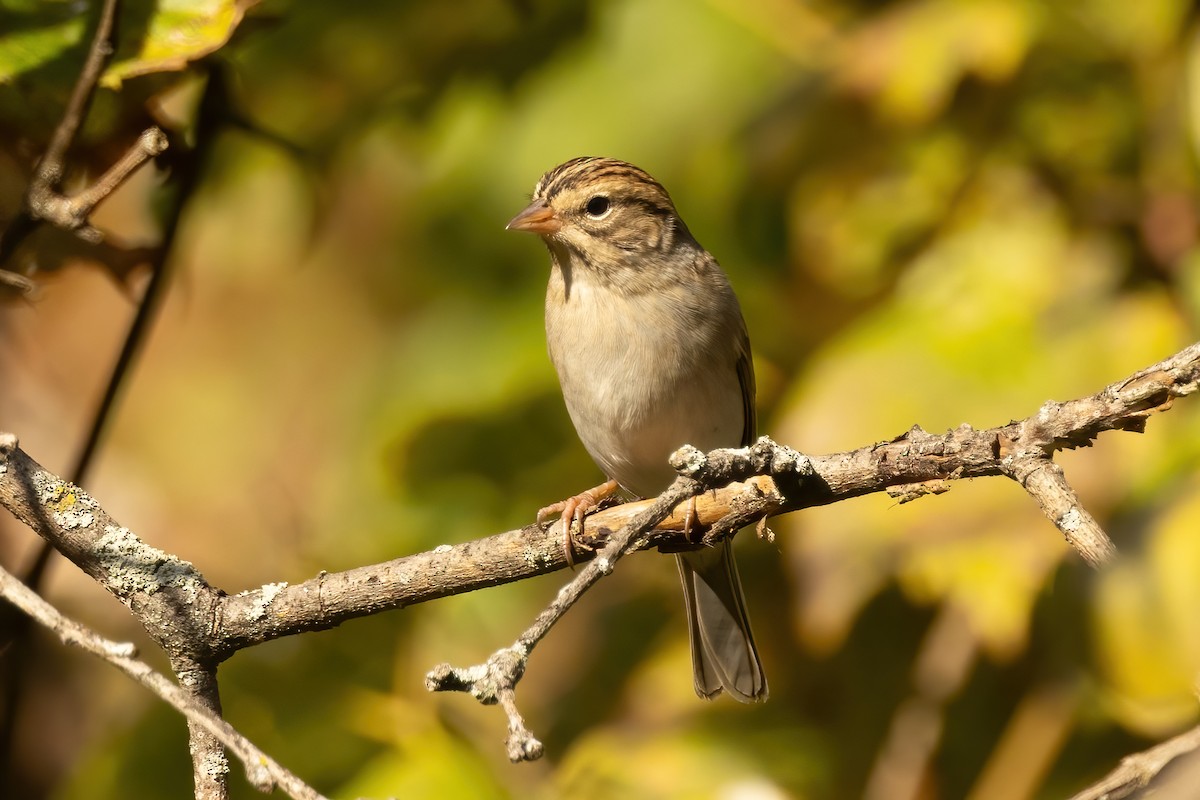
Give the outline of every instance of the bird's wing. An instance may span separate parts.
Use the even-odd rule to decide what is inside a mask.
[[[743,319],[741,325],[738,334],[738,341],[736,369],[741,389],[743,402],[744,423],[741,446],[748,446],[756,440],[756,417],[755,398],[756,394],[754,370],[748,333]]]

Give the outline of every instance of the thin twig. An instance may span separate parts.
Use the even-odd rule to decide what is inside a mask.
[[[461,691],[469,693],[483,704],[500,703],[508,718],[507,754],[512,762],[536,760],[545,752],[542,743],[529,732],[515,702],[515,687],[523,675],[529,657],[538,643],[587,590],[605,575],[609,574],[618,560],[628,552],[632,543],[668,516],[679,503],[705,490],[704,484],[688,477],[680,477],[647,508],[623,526],[611,539],[601,552],[569,581],[512,646],[495,652],[484,664],[463,668],[440,663],[426,675],[426,688],[430,691]]]
[[[1110,563],[1117,555],[1116,547],[1091,514],[1082,506],[1077,495],[1067,482],[1062,467],[1045,457],[1033,459],[1021,459],[1013,462],[1011,475],[1035,500],[1043,512],[1063,534],[1068,542],[1091,567],[1098,568]]]
[[[132,146],[104,173],[90,186],[77,193],[70,200],[74,216],[85,219],[99,202],[109,195],[137,169],[148,160],[164,152],[169,144],[164,132],[156,126],[152,126],[143,132]]]
[[[36,220],[48,222],[58,227],[73,231],[87,242],[98,243],[104,238],[99,231],[88,224],[88,220],[96,205],[107,197],[135,170],[151,158],[164,152],[168,141],[162,130],[153,126],[143,132],[122,157],[90,186],[71,196],[61,195],[56,184],[35,178],[31,182],[26,202],[28,214]]]
[[[78,647],[107,661],[149,689],[195,724],[214,736],[245,764],[249,782],[263,792],[278,787],[295,800],[323,800],[323,796],[267,755],[223,719],[199,703],[180,687],[135,657],[137,651],[132,644],[109,641],[80,624],[66,617],[8,572],[0,567],[0,595],[58,636],[66,644]]]
[[[62,179],[66,154],[83,122],[100,75],[115,49],[113,38],[117,13],[118,0],[104,0],[95,32],[84,62],[61,119],[52,134],[45,152],[40,160],[34,176],[34,182],[53,187]]]
[[[82,123],[100,76],[115,48],[113,40],[118,0],[104,0],[94,34],[80,72],[59,122],[52,133],[46,149],[36,166],[24,196],[24,206],[0,235],[0,265],[6,262],[22,239],[34,230],[39,222],[57,215],[56,209],[63,199],[57,192],[65,171],[65,157]]]
[[[21,294],[28,295],[32,293],[36,285],[33,281],[21,274],[4,268],[0,268],[0,286],[4,286]]]
[[[1120,800],[1147,786],[1169,764],[1176,758],[1200,749],[1200,725],[1144,751],[1122,758],[1118,766],[1103,779],[1075,795],[1069,800]],[[1170,797],[1182,799],[1183,795],[1171,793]]]

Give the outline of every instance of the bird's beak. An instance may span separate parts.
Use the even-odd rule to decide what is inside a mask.
[[[557,232],[562,226],[561,220],[556,217],[553,210],[540,200],[536,200],[512,219],[506,226],[507,230],[527,231],[542,235],[548,235]]]

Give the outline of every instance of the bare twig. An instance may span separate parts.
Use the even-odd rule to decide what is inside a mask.
[[[67,618],[4,569],[0,568],[0,595],[57,635],[66,644],[78,647],[107,661],[149,689],[185,716],[191,724],[197,725],[222,743],[245,764],[248,780],[263,792],[277,786],[296,800],[323,800],[321,795],[263,752],[218,715],[199,702],[186,691],[135,657],[136,649],[132,644],[115,642],[103,638],[76,622]]]
[[[138,168],[148,160],[167,150],[168,141],[164,132],[155,125],[142,132],[134,144],[104,173],[91,185],[70,198],[70,211],[73,218],[85,220],[95,206],[110,194]]]
[[[484,664],[458,669],[447,664],[436,665],[426,676],[426,688],[431,691],[465,691],[484,704],[500,703],[509,719],[509,734],[505,748],[511,761],[537,760],[543,753],[543,745],[528,731],[515,703],[515,686],[523,675],[528,658],[537,644],[580,597],[603,576],[609,574],[618,560],[628,552],[632,543],[668,516],[679,503],[705,490],[705,485],[690,477],[680,477],[657,499],[618,531],[599,554],[559,591],[556,597],[512,646],[495,652]],[[700,451],[689,448],[688,456]]]
[[[115,46],[113,39],[117,14],[118,0],[104,0],[95,32],[84,62],[61,119],[54,131],[37,168],[35,181],[52,186],[57,184],[63,176],[65,156],[85,118],[87,109],[103,69],[114,52]]]
[[[0,268],[0,286],[4,286],[21,294],[27,295],[32,293],[36,285],[33,281],[21,274],[4,268]],[[0,245],[4,237],[2,232],[0,232]]]
[[[1018,459],[1013,462],[1009,474],[1029,492],[1044,513],[1056,526],[1090,566],[1098,568],[1110,562],[1117,554],[1116,547],[1093,517],[1081,504],[1076,494],[1067,482],[1061,467],[1046,457],[1032,459]]]
[[[102,234],[88,224],[88,219],[97,204],[107,197],[135,170],[151,158],[163,152],[167,146],[167,138],[159,128],[153,126],[143,132],[136,141],[116,163],[90,186],[73,196],[67,196],[60,193],[56,184],[39,178],[44,173],[40,169],[31,182],[26,198],[26,211],[34,220],[48,222],[58,227],[73,231],[87,242],[98,243],[103,239]]]
[[[1200,749],[1200,726],[1189,730],[1142,752],[1124,757],[1116,768],[1100,781],[1073,796],[1070,800],[1120,800],[1149,785],[1152,780],[1161,773],[1166,766],[1179,757]],[[1163,796],[1180,800],[1186,797],[1193,797],[1196,786],[1192,781],[1187,794],[1173,793]]]

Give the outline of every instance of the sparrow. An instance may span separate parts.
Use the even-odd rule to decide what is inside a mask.
[[[507,229],[537,233],[549,250],[551,266],[545,305],[546,341],[572,423],[583,445],[607,478],[607,482],[539,511],[539,520],[559,513],[565,531],[589,509],[620,488],[637,497],[655,496],[675,478],[667,457],[686,442],[702,450],[749,445],[755,437],[755,385],[748,334],[736,296],[719,264],[693,237],[663,186],[640,168],[613,158],[579,157],[547,171],[536,184],[531,203],[508,223]],[[725,691],[740,702],[765,701],[768,688],[753,636],[730,540],[677,554],[677,562],[685,596],[696,694],[710,699]]]

